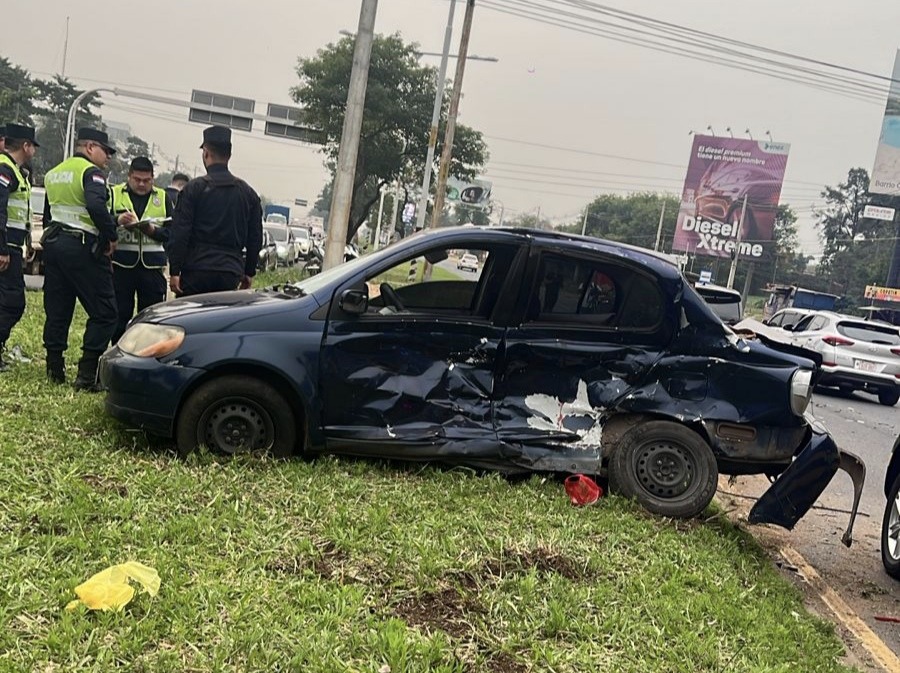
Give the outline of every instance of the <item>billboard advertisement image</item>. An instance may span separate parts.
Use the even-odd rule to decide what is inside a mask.
[[[893,81],[890,88],[873,170],[870,183],[869,193],[896,196],[900,195],[900,50],[898,50],[894,65],[892,77]]]
[[[789,143],[695,135],[680,206],[672,250],[716,257],[730,257],[740,247],[738,255],[752,259],[763,257],[766,243],[773,240],[774,224],[790,147]],[[745,197],[747,203],[741,236],[738,231]]]

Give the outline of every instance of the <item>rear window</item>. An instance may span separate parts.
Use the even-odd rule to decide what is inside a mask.
[[[900,332],[887,326],[880,326],[871,324],[855,322],[839,322],[837,325],[837,330],[841,335],[854,340],[887,345],[894,346],[900,345]]]

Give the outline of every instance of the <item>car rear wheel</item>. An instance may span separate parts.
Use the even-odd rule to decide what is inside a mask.
[[[887,573],[896,579],[900,579],[900,475],[893,482],[885,511],[882,525],[881,542],[881,553],[883,564]]]
[[[261,450],[267,451],[276,457],[288,457],[294,453],[297,439],[296,419],[290,406],[281,394],[270,385],[258,379],[246,376],[233,375],[216,378],[201,385],[193,392],[183,406],[176,425],[176,443],[180,454],[187,455],[202,444],[215,451],[231,455]]]
[[[900,391],[896,390],[882,390],[878,392],[878,397],[880,404],[888,406],[894,406],[900,399]]]
[[[665,421],[652,421],[637,425],[626,433],[614,448],[609,465],[610,488],[615,493],[635,499],[650,512],[664,516],[686,518],[695,516],[704,510],[715,494],[718,475],[716,460],[709,445],[693,431],[676,423]]]

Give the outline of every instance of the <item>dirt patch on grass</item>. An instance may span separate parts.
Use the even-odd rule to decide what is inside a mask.
[[[395,609],[395,614],[409,625],[422,627],[428,630],[441,630],[453,637],[460,638],[471,633],[475,628],[466,620],[469,614],[482,611],[481,605],[467,596],[462,595],[453,588],[446,588],[436,592],[429,592],[404,599]]]
[[[590,568],[563,555],[542,547],[538,547],[532,550],[522,550],[508,549],[504,551],[499,559],[486,559],[482,567],[485,574],[497,578],[510,574],[525,572],[533,569],[542,574],[557,574],[574,581],[579,581],[591,578],[593,574]]]
[[[348,564],[349,558],[347,553],[339,549],[330,541],[326,541],[317,546],[317,554],[276,557],[265,564],[265,571],[280,575],[297,575],[310,570],[322,578],[327,579],[343,578],[345,574],[344,570]]]
[[[128,490],[126,486],[112,479],[94,474],[83,474],[81,477],[82,481],[98,492],[107,492],[114,493],[124,498],[128,496]]]
[[[485,670],[495,673],[522,673],[528,669],[523,663],[518,661],[508,654],[504,653],[499,653],[490,658],[486,665]]]

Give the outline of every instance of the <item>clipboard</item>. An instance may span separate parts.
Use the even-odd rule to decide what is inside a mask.
[[[156,226],[160,226],[167,223],[172,221],[173,217],[152,217],[148,218],[142,219],[132,225],[128,225],[135,228],[139,228],[146,224],[151,224]]]

